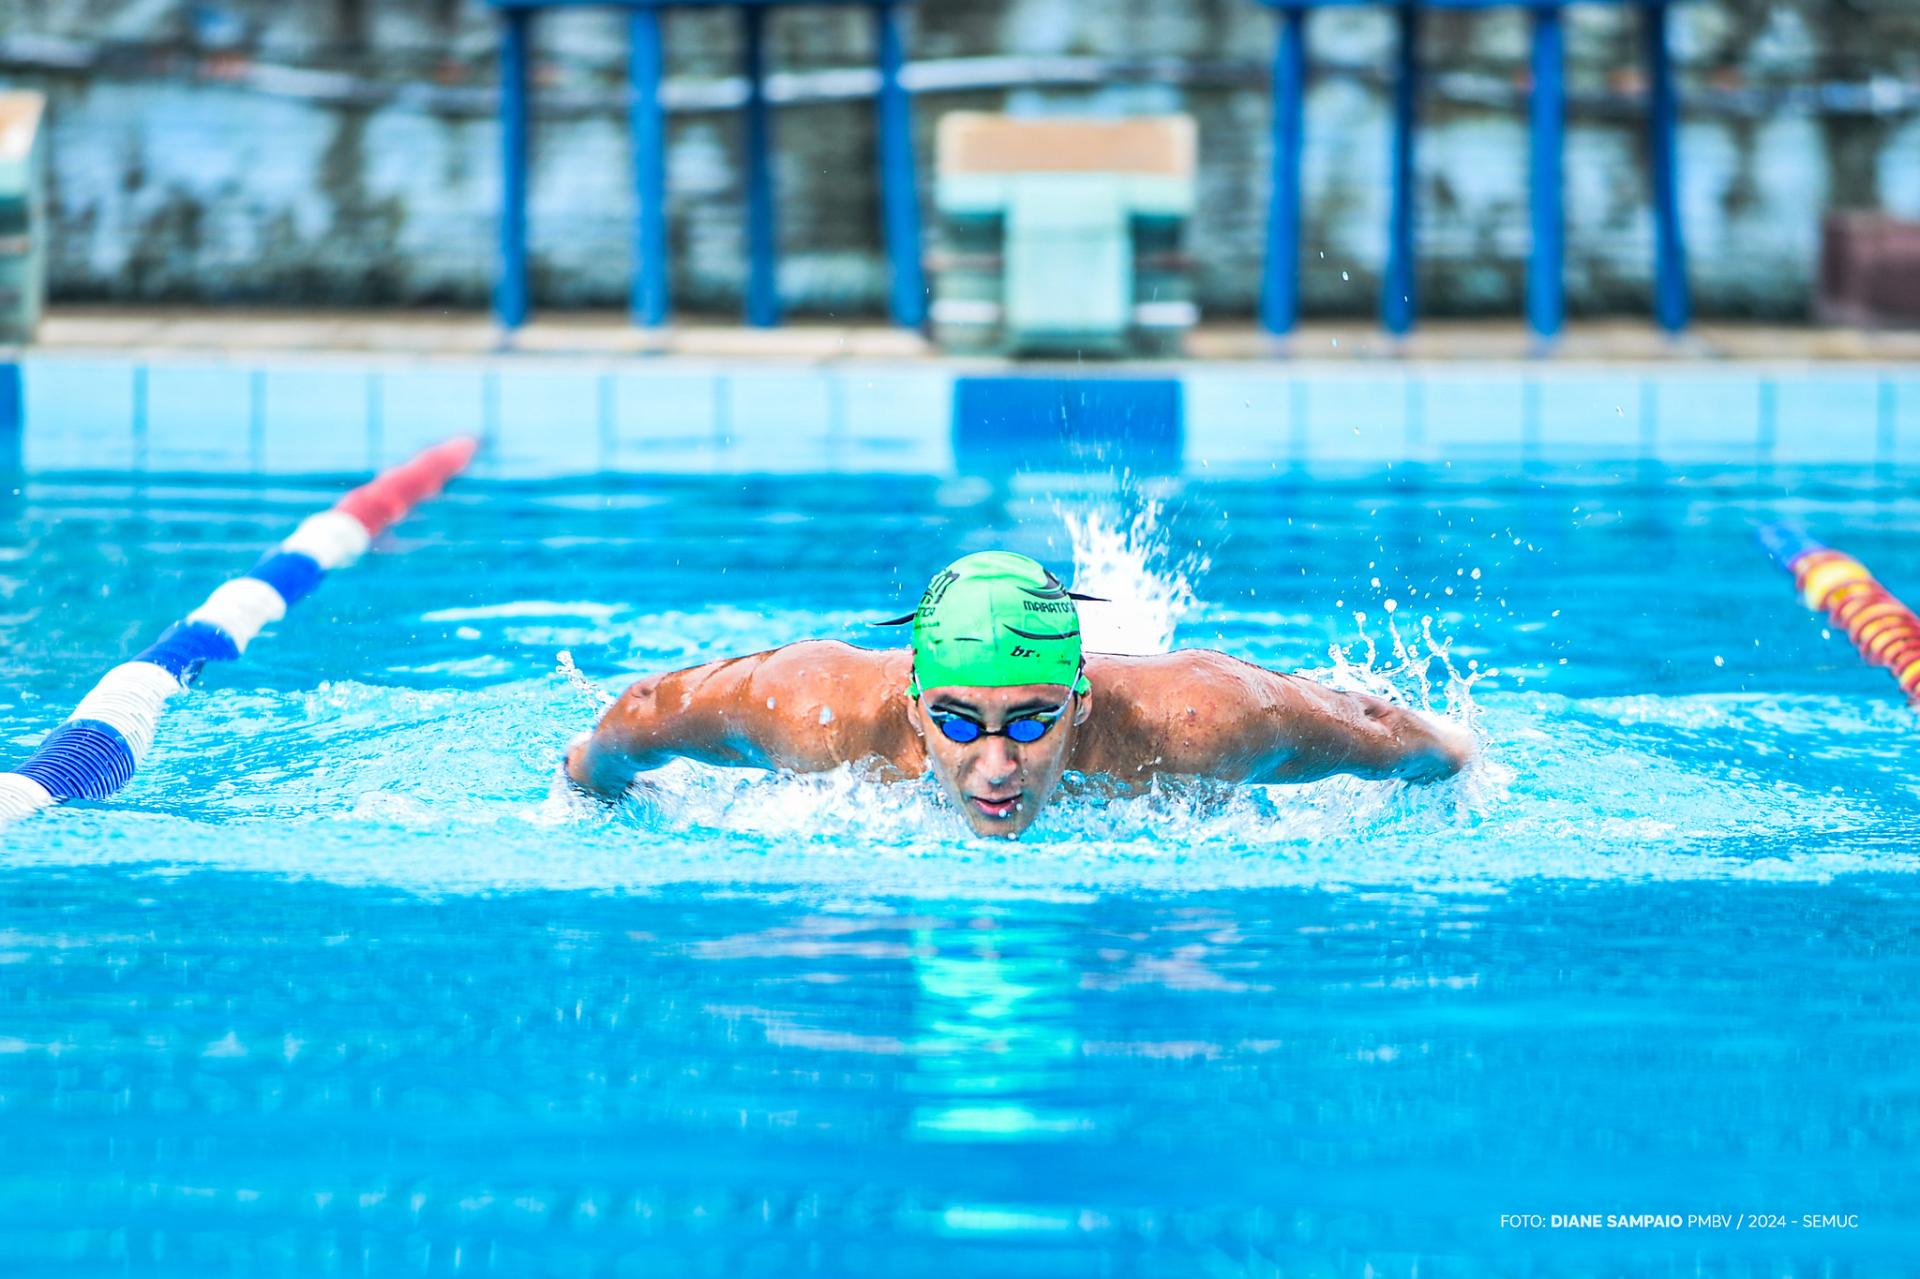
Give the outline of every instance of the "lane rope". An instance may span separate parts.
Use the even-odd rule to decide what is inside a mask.
[[[244,575],[222,584],[200,605],[132,659],[112,668],[22,765],[0,775],[0,823],[74,799],[105,799],[127,783],[151,749],[166,701],[191,686],[207,662],[237,660],[264,627],[285,617],[288,608],[312,592],[328,572],[351,565],[367,550],[372,540],[442,488],[469,464],[479,444],[473,437],[459,437],[432,447],[348,493],[330,509],[311,515]]]
[[[1889,669],[1910,701],[1920,706],[1920,616],[1880,584],[1857,559],[1818,543],[1793,526],[1776,524],[1757,529],[1758,538],[1776,564],[1790,573],[1807,607],[1826,614],[1833,626],[1843,632],[1868,663]]]

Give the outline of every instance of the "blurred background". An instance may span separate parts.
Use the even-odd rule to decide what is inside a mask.
[[[484,308],[494,283],[501,194],[499,11],[480,0],[234,0],[0,0],[0,87],[45,94],[46,280],[52,303]],[[1695,313],[1703,318],[1808,322],[1819,316],[1823,223],[1839,210],[1920,219],[1920,7],[1909,0],[1700,0],[1674,4],[1668,21],[1681,99],[1679,194]],[[1272,147],[1270,77],[1277,15],[1253,0],[938,0],[901,9],[921,200],[932,200],[935,131],[946,112],[1114,116],[1187,113],[1199,126],[1195,197],[1187,237],[1194,300],[1208,319],[1250,319],[1259,297]],[[1523,306],[1528,248],[1529,12],[1432,10],[1419,30],[1418,265],[1423,315],[1518,317]],[[875,24],[867,5],[777,7],[766,22],[781,299],[792,316],[885,316],[889,286],[875,154]],[[615,8],[560,8],[539,14],[531,45],[530,277],[534,302],[548,308],[624,308],[634,261],[635,189],[628,120],[628,16]],[[1334,5],[1310,15],[1299,292],[1305,316],[1372,316],[1385,257],[1396,18],[1390,5]],[[1643,13],[1634,3],[1566,7],[1565,300],[1573,317],[1648,313],[1653,278]],[[675,312],[738,315],[746,276],[742,135],[742,25],[733,6],[672,9],[663,24],[668,260]]]

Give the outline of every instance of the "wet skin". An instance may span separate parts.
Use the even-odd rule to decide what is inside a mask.
[[[1093,692],[1070,698],[1064,685],[932,688],[910,699],[911,651],[862,649],[834,641],[808,641],[765,652],[641,679],[608,710],[593,734],[568,750],[567,773],[582,789],[611,800],[623,795],[639,774],[681,756],[715,764],[810,772],[851,764],[867,766],[883,780],[933,775],[976,834],[1015,837],[1031,824],[1069,770],[1134,790],[1159,777],[1203,777],[1261,783],[1306,781],[1336,773],[1424,782],[1451,776],[1469,759],[1473,744],[1463,729],[1364,695],[1346,694],[1204,649],[1141,657],[1087,653],[1086,670]],[[1067,702],[1067,710],[1039,740],[1023,744],[992,732],[966,744],[949,741],[929,717],[931,712],[958,712],[996,731],[1024,713],[1053,710]]]

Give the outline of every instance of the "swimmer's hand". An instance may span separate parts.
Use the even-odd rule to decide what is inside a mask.
[[[575,791],[607,803],[614,803],[625,796],[632,780],[631,772],[624,767],[624,761],[609,761],[602,752],[596,752],[593,733],[576,736],[564,751],[561,772],[567,782]]]
[[[1409,751],[1408,761],[1399,775],[1411,781],[1434,781],[1455,775],[1462,770],[1473,757],[1476,744],[1470,730],[1435,713],[1403,712],[1415,722],[1420,732],[1406,734]]]

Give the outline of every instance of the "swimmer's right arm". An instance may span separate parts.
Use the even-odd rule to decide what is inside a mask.
[[[594,732],[567,751],[566,768],[570,781],[607,801],[621,798],[637,775],[681,757],[709,764],[803,771],[831,767],[841,760],[820,705],[835,701],[832,678],[851,648],[821,641],[808,641],[773,650],[639,680],[604,714]]]
[[[682,757],[720,765],[770,766],[756,739],[752,717],[741,713],[742,693],[753,671],[769,655],[758,654],[640,679],[606,711],[593,732],[568,749],[565,768],[572,783],[607,801],[622,797],[637,775]]]

